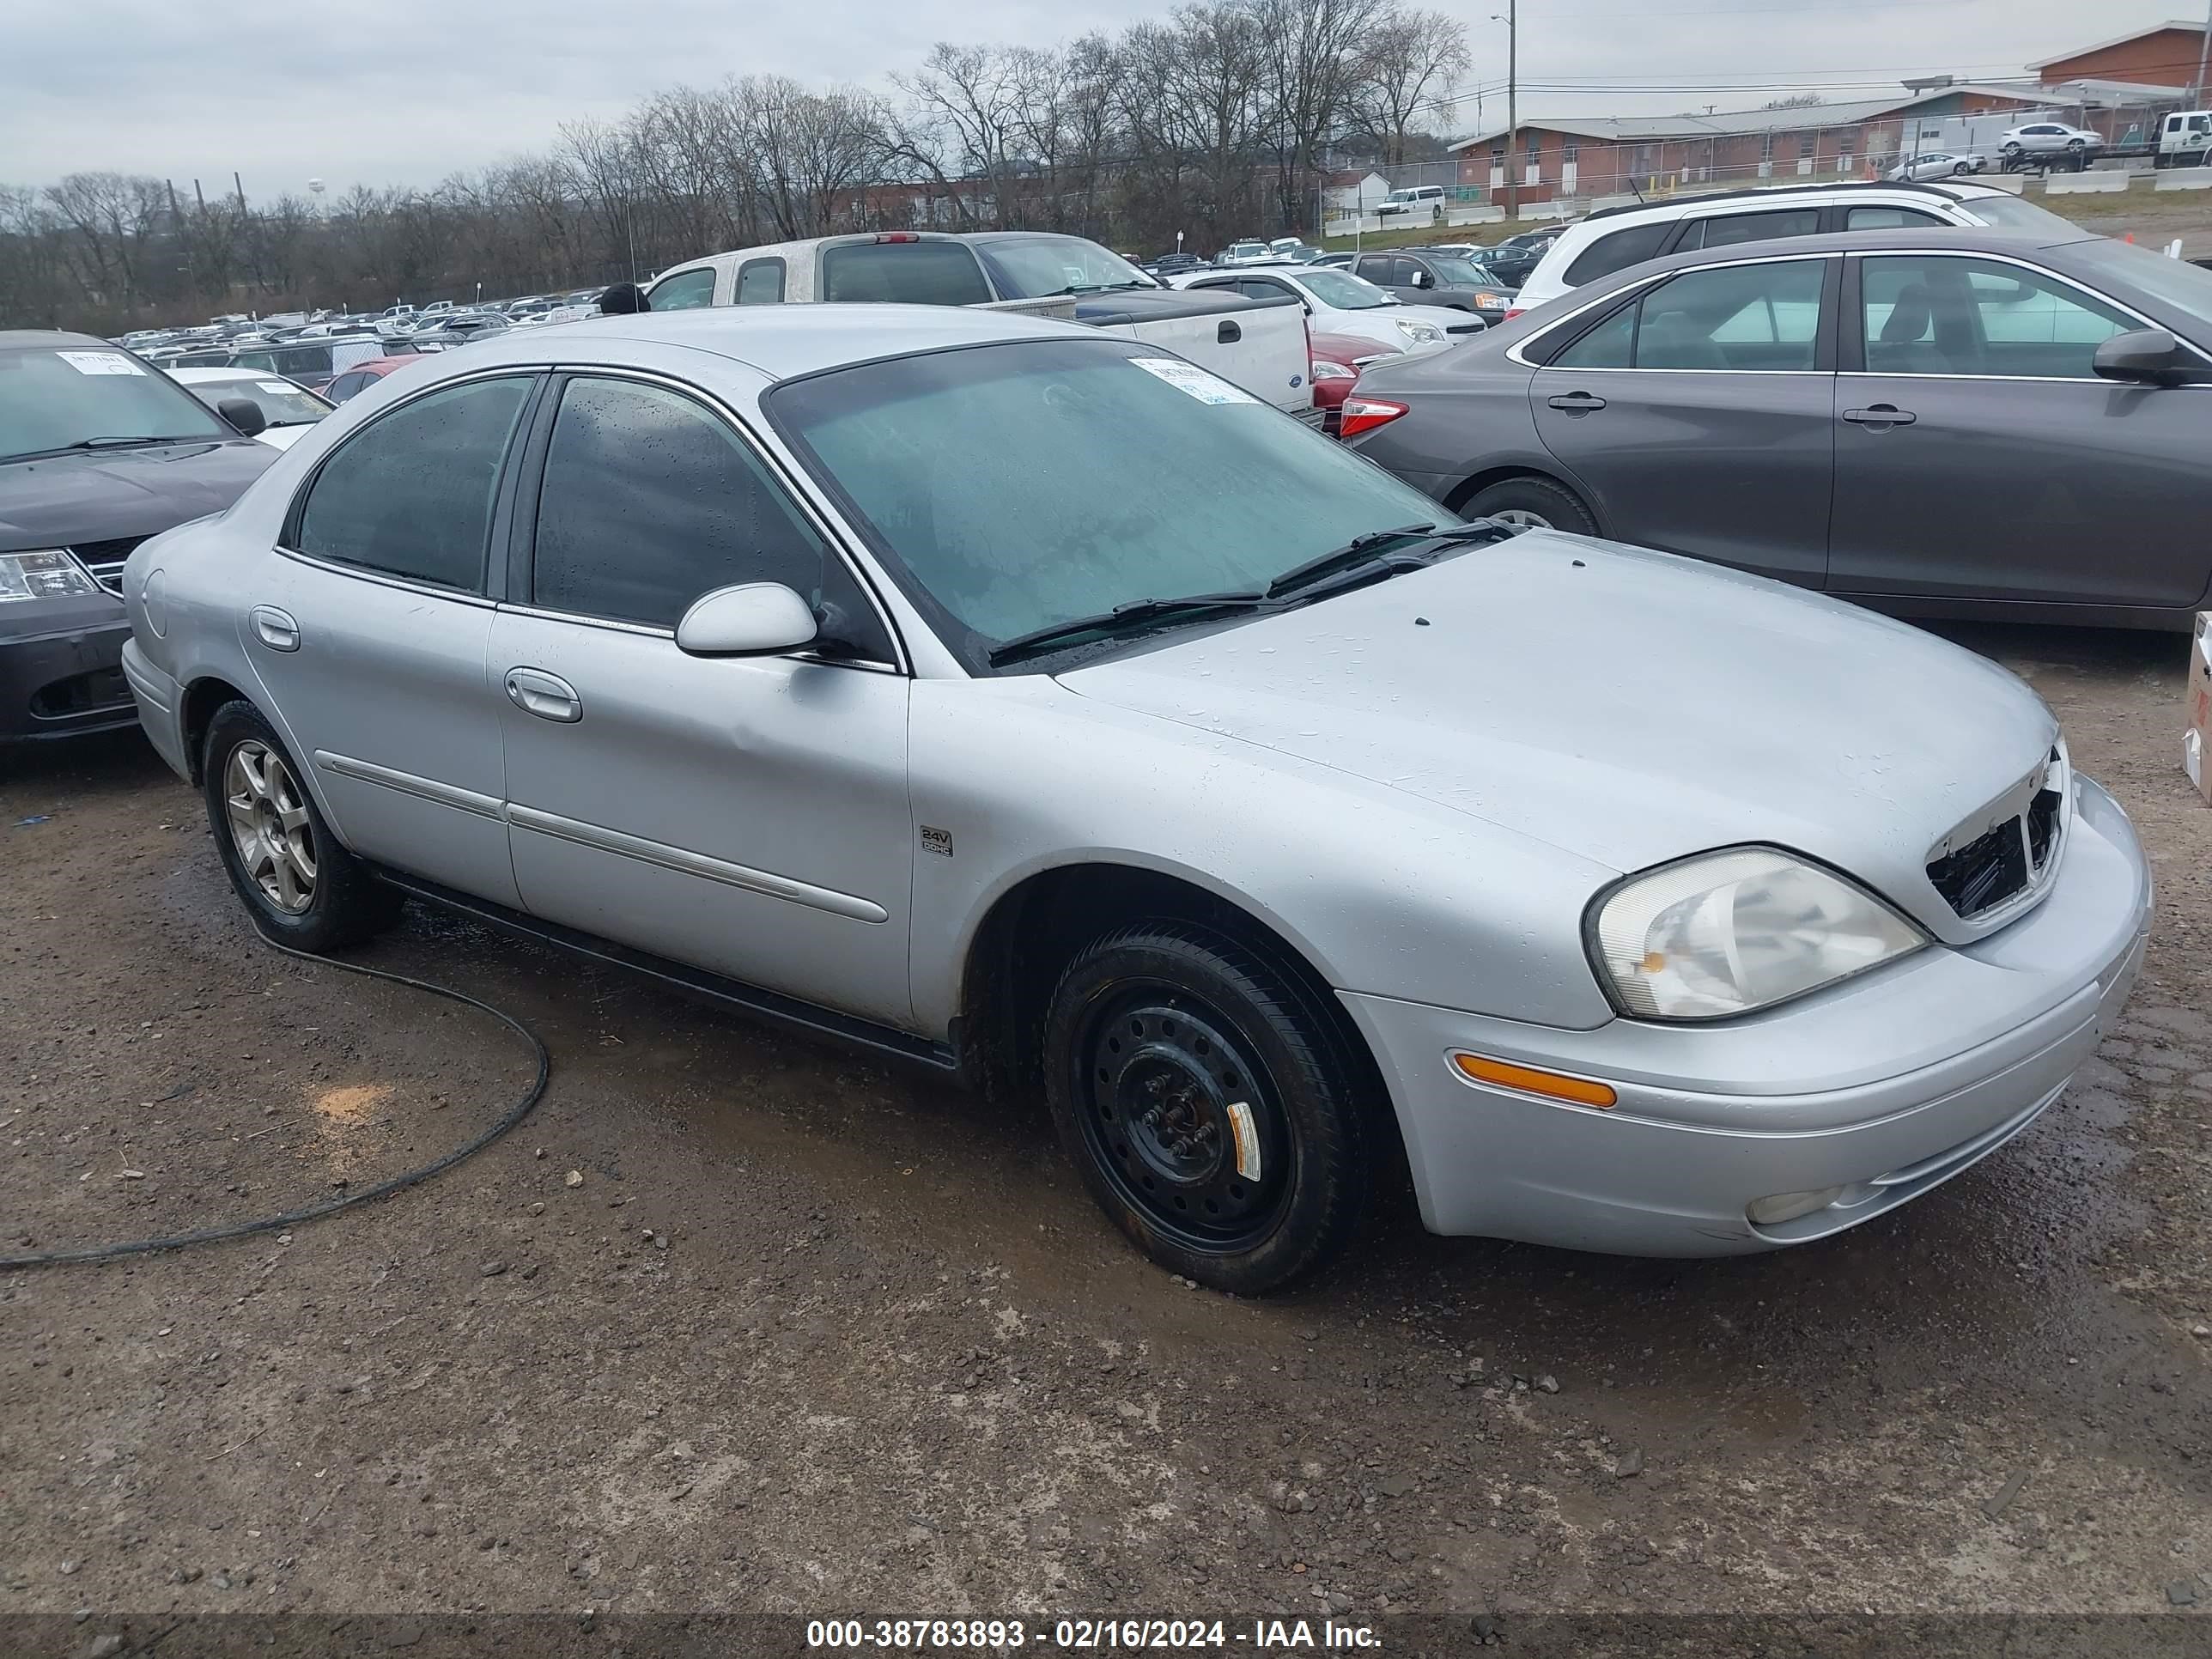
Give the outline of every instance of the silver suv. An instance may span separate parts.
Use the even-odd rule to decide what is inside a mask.
[[[153,743],[204,794],[219,856],[263,932],[313,951],[362,940],[417,894],[709,993],[765,1019],[1048,1101],[1063,1144],[1103,1210],[1157,1261],[1199,1282],[1257,1293],[1313,1271],[1352,1238],[1370,1192],[1407,1170],[1431,1228],[1651,1255],[1747,1253],[1825,1236],[1896,1206],[2003,1143],[2055,1098],[2126,996],[2142,948],[2149,881],[2126,817],[2066,764],[2051,714],[2027,686],[1960,648],[1812,594],[1589,538],[1468,521],[1192,363],[1087,327],[960,308],[808,305],[625,316],[498,336],[363,392],[280,458],[234,511],[156,538],[129,561],[126,672]]]
[[[1599,210],[1571,226],[1555,240],[1516,295],[1514,316],[1617,270],[1669,254],[1841,230],[1905,229],[1946,225],[2002,228],[2079,234],[2076,227],[1998,185],[1959,179],[1942,183],[1849,183],[1724,191]]]

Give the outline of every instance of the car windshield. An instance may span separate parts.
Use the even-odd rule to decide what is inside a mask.
[[[2062,234],[2071,239],[2081,235],[2081,227],[2037,204],[2007,194],[1971,198],[1961,204],[1977,218],[1992,227]]]
[[[1437,274],[1448,282],[1472,285],[1489,285],[1493,281],[1488,270],[1473,258],[1465,255],[1432,252],[1424,255],[1437,269]]]
[[[187,383],[187,390],[211,410],[224,400],[246,399],[259,407],[267,427],[313,424],[331,410],[333,405],[313,393],[277,377],[256,375]]]
[[[1255,242],[1243,242],[1233,245],[1230,251],[1231,254],[1238,257],[1250,257],[1264,254],[1269,251],[1264,245]]]
[[[1120,256],[1095,243],[1073,236],[1050,235],[977,243],[976,247],[1003,298],[1033,299],[1104,289],[1156,287],[1152,280]]]
[[[2081,249],[2093,285],[2098,275],[2108,270],[2113,279],[2130,285],[2188,317],[2196,325],[2193,343],[2212,349],[2212,271],[2186,260],[2171,258],[2141,246],[2103,238]]]
[[[158,441],[235,439],[237,434],[165,376],[114,348],[66,346],[0,350],[0,461],[81,447],[92,448]]]
[[[992,647],[1046,627],[1149,599],[1262,590],[1279,574],[1369,532],[1413,524],[1456,523],[1434,502],[1338,445],[1196,367],[1125,341],[1029,340],[858,365],[792,381],[769,394],[769,413],[811,469],[843,501],[884,562],[974,670],[984,672]]]
[[[1300,274],[1298,279],[1322,304],[1338,310],[1360,310],[1396,304],[1396,297],[1372,283],[1346,272],[1327,268],[1314,268]]]

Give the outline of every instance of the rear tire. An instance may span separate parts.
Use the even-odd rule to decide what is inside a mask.
[[[376,880],[333,836],[273,726],[252,703],[238,699],[219,708],[208,725],[203,749],[204,794],[212,830],[228,874],[258,929],[271,941],[319,955],[362,942],[394,925],[404,902],[398,891]]]
[[[1170,1271],[1226,1292],[1255,1296],[1283,1289],[1319,1271],[1346,1249],[1363,1223],[1371,1191],[1371,1133],[1364,1115],[1360,1076],[1337,1022],[1296,975],[1237,941],[1185,923],[1154,920],[1124,927],[1088,945],[1068,964],[1049,1003],[1043,1043],[1048,1097],[1061,1140],[1096,1201],[1147,1256]]]
[[[1460,510],[1466,517],[1490,517],[1506,522],[1587,536],[1599,534],[1595,515],[1569,489],[1547,479],[1527,477],[1505,480],[1479,491]]]

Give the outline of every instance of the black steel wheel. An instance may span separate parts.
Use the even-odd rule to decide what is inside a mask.
[[[1100,1205],[1154,1261],[1199,1282],[1249,1295],[1279,1289],[1318,1269],[1349,1242],[1366,1207],[1368,1154],[1355,1079],[1337,1024],[1291,973],[1237,943],[1181,924],[1161,922],[1127,927],[1094,943],[1071,962],[1051,1002],[1045,1038],[1048,1094],[1062,1139]]]

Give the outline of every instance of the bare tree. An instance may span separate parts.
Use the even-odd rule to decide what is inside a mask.
[[[1449,126],[1455,111],[1448,97],[1472,64],[1464,22],[1444,12],[1414,10],[1388,16],[1376,23],[1358,52],[1346,110],[1353,131],[1373,145],[1384,165],[1401,165],[1407,161],[1407,138],[1415,130]]]

